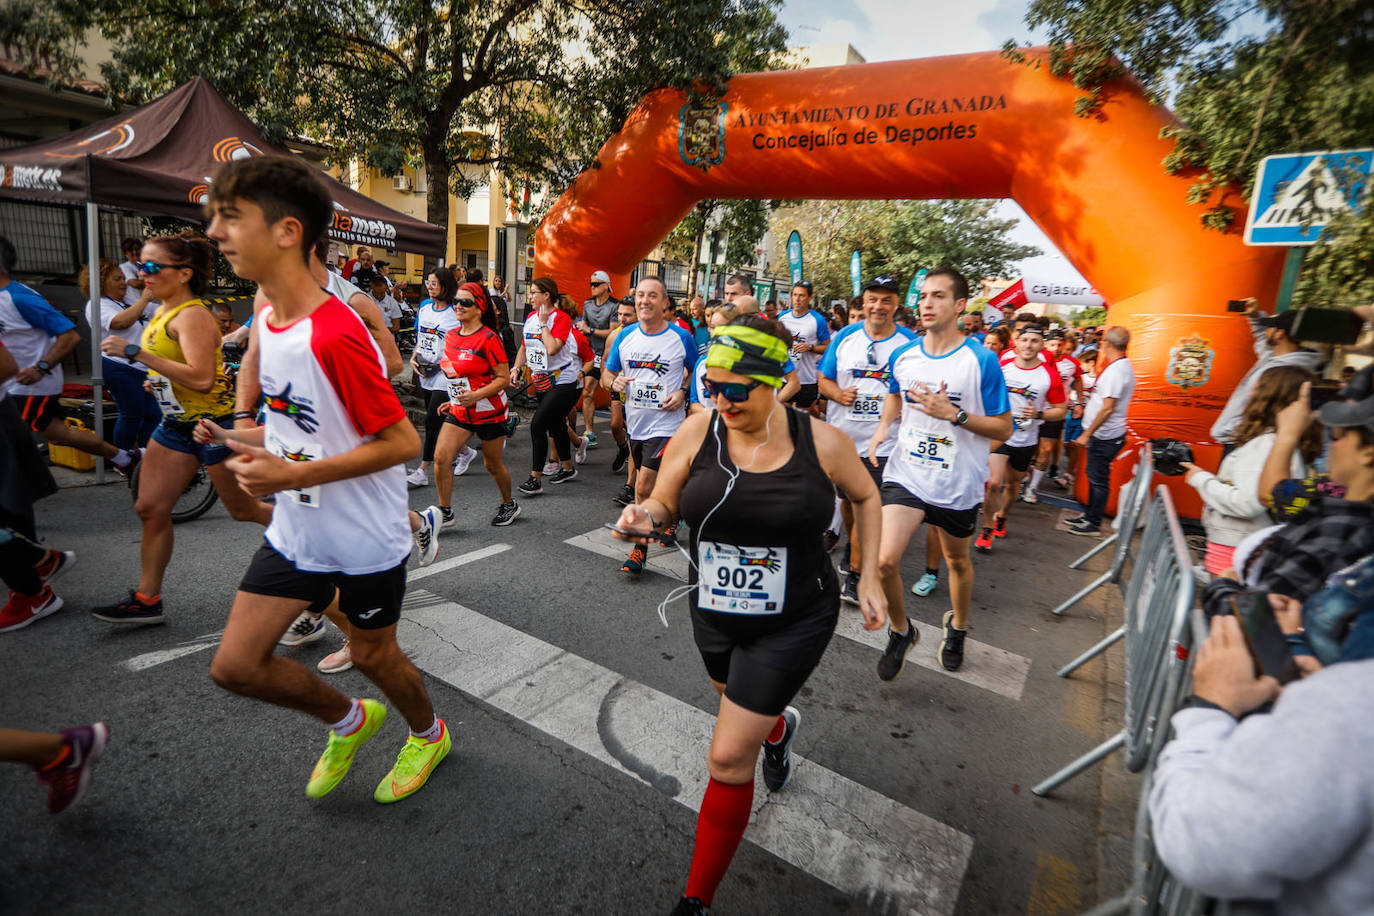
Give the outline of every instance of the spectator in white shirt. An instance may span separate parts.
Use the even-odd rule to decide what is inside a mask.
[[[1130,334],[1126,328],[1114,325],[1103,334],[1097,362],[1098,372],[1097,382],[1083,416],[1084,431],[1074,443],[1087,449],[1086,470],[1090,486],[1089,505],[1082,516],[1070,522],[1070,533],[1094,537],[1098,533],[1110,494],[1111,464],[1125,443],[1127,411],[1135,390],[1136,378],[1134,370],[1126,355]]]
[[[372,295],[383,315],[393,335],[399,332],[402,311],[398,303],[390,294],[386,278],[380,275],[374,275],[371,280],[370,289]]]
[[[144,288],[144,281],[138,266],[141,257],[142,241],[131,237],[123,239],[121,246],[126,259],[118,265],[126,283],[126,289],[123,299],[124,305],[131,306],[138,301]]]

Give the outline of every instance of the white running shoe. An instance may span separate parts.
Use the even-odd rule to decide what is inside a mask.
[[[542,475],[549,476],[554,475],[560,470],[561,466],[559,462],[556,459],[547,461],[543,468]]]
[[[420,512],[421,524],[420,528],[413,532],[413,538],[419,552],[419,566],[424,567],[432,563],[438,551],[437,532],[440,523],[438,507],[431,506]]]
[[[324,637],[326,628],[326,618],[322,615],[313,615],[307,612],[302,612],[291,626],[279,640],[280,646],[295,647],[315,642]]]
[[[351,669],[353,665],[349,643],[346,638],[340,649],[322,658],[317,664],[318,671],[328,674],[339,673]]]
[[[585,462],[588,446],[588,437],[584,436],[581,441],[581,444],[575,449],[574,458],[576,464],[582,464]]]
[[[422,467],[418,467],[406,476],[406,481],[409,486],[413,488],[428,486],[429,480],[428,476]]]
[[[470,447],[465,447],[464,451],[458,455],[453,464],[453,475],[458,476],[465,474],[474,459],[477,456],[478,452]]]

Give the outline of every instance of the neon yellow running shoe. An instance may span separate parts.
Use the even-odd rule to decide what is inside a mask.
[[[365,742],[377,732],[385,721],[387,713],[384,704],[370,699],[363,699],[364,720],[360,728],[351,735],[340,737],[331,731],[326,749],[315,766],[307,786],[307,797],[320,798],[332,791],[346,776],[357,752]]]
[[[383,803],[393,803],[411,795],[424,786],[432,771],[451,749],[451,737],[446,725],[440,720],[442,731],[440,738],[429,742],[412,735],[403,747],[393,768],[375,789],[374,800]]]

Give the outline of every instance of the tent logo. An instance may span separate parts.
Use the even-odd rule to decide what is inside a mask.
[[[10,188],[16,190],[47,191],[62,192],[60,180],[61,168],[46,168],[16,165],[7,167],[0,163],[0,187]]]
[[[706,171],[723,160],[725,153],[725,113],[728,105],[722,104],[694,107],[688,103],[680,108],[679,141],[679,152],[684,163]]]
[[[1215,352],[1209,345],[1209,340],[1195,336],[1180,340],[1178,346],[1171,349],[1166,377],[1168,382],[1186,390],[1206,384],[1209,380]]]
[[[246,142],[237,137],[227,137],[214,144],[211,154],[216,162],[247,159],[255,155],[264,155],[263,151],[252,144]]]
[[[208,202],[209,194],[208,186],[203,184],[199,184],[193,186],[190,190],[188,196],[191,203],[199,205],[203,205]]]

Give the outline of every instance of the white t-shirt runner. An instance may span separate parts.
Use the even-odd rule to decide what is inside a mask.
[[[1038,431],[1044,420],[1022,418],[1021,413],[1026,406],[1041,411],[1051,404],[1059,404],[1065,401],[1064,389],[1059,372],[1042,360],[1037,360],[1036,365],[1029,369],[1022,369],[1013,361],[1002,365],[1013,419],[1013,434],[1005,443],[1011,447],[1024,447],[1036,445],[1038,441]]]
[[[526,355],[526,364],[531,372],[546,373],[552,376],[554,385],[573,385],[577,383],[578,370],[581,364],[576,343],[572,336],[572,326],[570,317],[560,309],[554,309],[550,316],[548,329],[551,336],[564,342],[557,353],[550,354],[543,344],[541,324],[537,310],[531,313],[524,323],[522,331]]]
[[[831,332],[827,321],[817,310],[811,309],[802,315],[798,315],[791,309],[779,314],[777,321],[785,327],[793,337],[794,345],[792,356],[795,361],[800,384],[805,385],[817,383],[817,366],[821,355],[811,351],[796,353],[795,344],[815,345],[831,339]]]
[[[460,323],[452,306],[436,310],[433,300],[425,300],[416,315],[416,334],[415,357],[418,362],[430,363],[438,367],[443,356],[445,338],[449,330],[458,327]],[[427,390],[448,390],[444,373],[437,371],[429,377],[419,376],[421,387]]]
[[[0,291],[0,337],[21,369],[33,366],[49,351],[57,337],[74,328],[74,324],[32,288],[11,279]],[[57,361],[49,372],[31,384],[21,384],[15,376],[0,384],[9,394],[17,397],[59,395],[63,388],[63,373],[61,361]]]
[[[1005,380],[996,356],[984,347],[966,340],[948,353],[934,358],[924,351],[924,338],[900,346],[889,359],[889,392],[903,396],[903,411],[894,449],[885,469],[883,481],[898,484],[929,505],[955,510],[973,508],[982,502],[988,471],[989,440],[951,422],[928,416],[906,400],[906,394],[919,382],[934,391],[944,382],[949,401],[972,416],[996,416],[1008,412],[1010,407]]]
[[[383,356],[359,316],[337,298],[329,299],[308,316],[279,329],[271,326],[272,305],[266,303],[259,312],[259,375],[266,408],[265,446],[272,453],[293,461],[309,461],[349,452],[406,415],[386,375]],[[411,547],[404,465],[398,464],[370,475],[279,493],[265,539],[300,570],[360,575],[389,570],[407,560]]]
[[[836,401],[829,401],[827,409],[826,421],[844,432],[853,440],[860,455],[866,459],[870,442],[880,420],[882,405],[889,391],[890,377],[889,359],[897,349],[916,339],[915,332],[898,324],[892,334],[877,341],[870,337],[863,321],[845,326],[837,333],[819,361],[818,374],[831,380],[841,389],[855,387],[859,390],[853,406],[846,406]],[[887,440],[879,445],[876,453],[881,457],[890,456],[896,440],[897,428],[894,424]]]
[[[1111,440],[1125,436],[1127,412],[1136,386],[1136,375],[1130,361],[1124,356],[1113,361],[1097,375],[1096,383],[1082,418],[1084,430],[1088,429],[1100,411],[1106,398],[1116,398],[1117,402],[1112,414],[1094,434],[1093,439]]]
[[[692,335],[671,321],[662,331],[652,335],[644,332],[641,324],[636,324],[621,331],[605,355],[605,369],[626,376],[630,383],[623,393],[629,438],[638,441],[673,436],[685,418],[684,409],[665,410],[662,406],[672,393],[684,387],[684,371],[691,371],[697,365],[698,351]]]

